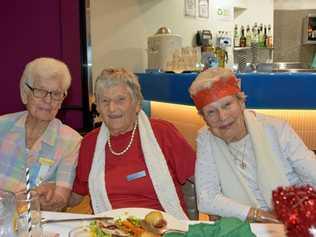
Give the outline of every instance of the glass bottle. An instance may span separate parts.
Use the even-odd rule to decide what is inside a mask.
[[[253,27],[255,32],[257,33],[258,31],[258,27],[256,22],[255,22]]]
[[[269,23],[268,28],[268,34],[267,32],[268,43],[267,47],[272,48],[273,46],[273,41],[271,29],[271,25]]]
[[[249,47],[251,46],[252,36],[252,34],[250,30],[250,26],[248,25],[247,24],[246,31],[246,46]]]
[[[259,41],[258,29],[257,24],[258,23],[255,23],[253,29],[253,37],[252,44],[257,45],[258,45]]]
[[[240,47],[240,37],[237,24],[235,24],[234,31],[234,47]]]
[[[259,29],[258,27],[258,46],[262,48],[263,46],[264,48],[264,37],[263,26],[261,22]]]
[[[264,25],[264,47],[267,47],[268,45],[267,29],[266,25]]]
[[[264,24],[260,23],[259,30],[261,32],[263,32],[263,25]]]
[[[246,38],[244,32],[244,28],[245,27],[241,26],[241,32],[240,43],[240,47],[246,47]]]

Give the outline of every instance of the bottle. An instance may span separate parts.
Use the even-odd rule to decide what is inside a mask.
[[[263,25],[264,24],[260,23],[259,30],[261,32],[263,32]]]
[[[264,47],[267,47],[268,43],[267,30],[267,28],[265,24],[264,27]]]
[[[221,47],[221,43],[223,38],[223,31],[218,31],[216,38],[216,45]]]
[[[263,27],[261,23],[260,26],[258,29],[258,46],[262,48],[264,47],[264,36]]]
[[[274,47],[273,46],[273,42],[271,29],[271,25],[269,23],[268,27],[268,31],[267,35],[268,41],[267,47],[270,48]]]
[[[253,26],[255,32],[257,33],[258,31],[258,27],[256,21],[254,24],[254,28]]]
[[[258,29],[257,24],[258,23],[255,23],[253,29],[253,37],[252,44],[254,45],[258,45],[259,41]]]
[[[248,25],[247,24],[246,33],[246,46],[249,47],[251,46],[252,38],[252,34],[250,30],[250,26]]]
[[[238,31],[238,27],[236,23],[235,25],[234,30],[234,47],[240,47],[240,36]]]
[[[244,28],[245,27],[241,26],[241,32],[240,43],[240,47],[246,47],[246,38],[244,32]]]

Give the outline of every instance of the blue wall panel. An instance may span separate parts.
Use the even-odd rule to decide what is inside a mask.
[[[237,75],[241,80],[241,86],[247,97],[247,101],[246,103],[248,108],[275,109],[316,109],[316,73],[243,73]],[[193,105],[193,102],[189,96],[188,89],[194,79],[197,75],[196,73],[182,74],[152,73],[142,73],[138,74],[142,89],[143,94],[146,100],[151,100],[172,103],[191,105]]]

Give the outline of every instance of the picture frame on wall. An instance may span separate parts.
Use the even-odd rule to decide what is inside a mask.
[[[185,10],[184,12],[185,16],[196,17],[196,0],[184,0],[184,6]]]
[[[198,16],[201,18],[209,18],[209,0],[198,0]]]

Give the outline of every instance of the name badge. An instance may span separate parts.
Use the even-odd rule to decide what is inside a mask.
[[[44,157],[40,157],[39,159],[39,163],[42,165],[46,166],[50,166],[54,164],[55,162],[55,161]]]
[[[39,160],[40,166],[36,180],[36,185],[40,185],[44,180],[45,182],[45,177],[47,177],[48,173],[49,170],[52,165],[54,165],[55,161],[48,158],[43,157],[39,157],[38,162]]]
[[[141,178],[146,176],[146,174],[145,170],[141,171],[138,172],[134,173],[133,173],[127,176],[127,181],[130,181]]]

